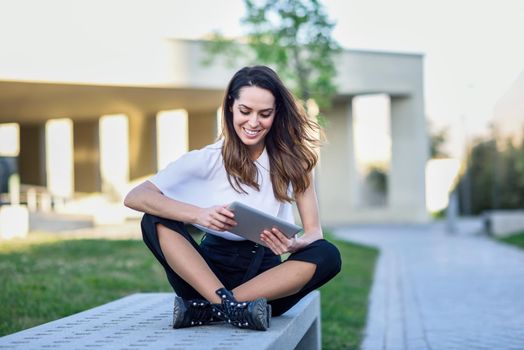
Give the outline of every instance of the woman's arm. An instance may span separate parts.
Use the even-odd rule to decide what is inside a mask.
[[[289,239],[282,233],[276,229],[269,231],[265,230],[261,236],[261,240],[265,242],[272,250],[275,254],[279,255],[284,253],[297,251],[315,241],[323,238],[323,235],[320,223],[316,193],[314,186],[314,182],[312,174],[310,174],[310,184],[305,192],[296,195],[296,201],[304,230],[304,234],[298,238]]]
[[[219,206],[215,206],[208,208],[202,208],[186,203],[174,200],[164,195],[151,181],[146,181],[131,190],[126,196],[124,200],[124,205],[132,209],[157,216],[182,222],[192,224],[198,224],[215,230],[222,231],[227,229],[236,224],[234,220],[234,214],[226,208],[226,205]]]
[[[296,202],[297,206],[304,230],[304,234],[300,238],[306,241],[308,244],[323,238],[323,234],[320,222],[318,204],[314,183],[314,178],[310,172],[310,185],[304,193],[298,194],[296,196]]]

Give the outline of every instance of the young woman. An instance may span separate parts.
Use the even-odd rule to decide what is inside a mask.
[[[238,327],[265,330],[269,327],[270,317],[281,315],[299,301],[304,295],[326,283],[340,271],[341,264],[340,255],[336,247],[323,239],[312,172],[318,160],[315,151],[318,141],[312,135],[318,134],[319,126],[311,121],[273,70],[264,66],[244,67],[234,75],[227,88],[223,103],[223,124],[222,139],[200,150],[189,152],[128,193],[125,199],[126,206],[145,213],[141,225],[144,241],[166,271],[168,280],[176,292],[173,327],[177,328],[205,324],[221,319]],[[261,239],[267,247],[246,240],[227,231],[236,224],[235,214],[226,207],[232,201],[238,201],[289,221],[293,221],[292,201],[296,202],[304,230],[303,236],[289,239],[276,229],[261,232]],[[185,228],[186,223],[193,225],[206,232],[199,246]],[[279,256],[290,252],[289,257],[282,263]]]

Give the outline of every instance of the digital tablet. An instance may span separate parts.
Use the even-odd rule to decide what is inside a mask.
[[[272,228],[278,228],[286,237],[291,238],[301,231],[301,227],[274,216],[265,213],[259,210],[241,203],[239,202],[233,202],[227,207],[234,212],[237,225],[228,230],[228,231],[252,241],[262,245],[267,246],[265,243],[260,240],[260,234],[265,230],[271,231]]]

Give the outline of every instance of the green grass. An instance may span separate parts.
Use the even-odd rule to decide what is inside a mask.
[[[524,231],[505,237],[497,239],[502,242],[514,245],[522,249],[524,249]]]
[[[132,293],[143,292],[171,291],[163,270],[141,241],[125,240],[62,240],[50,235],[38,235],[25,240],[17,240],[0,243],[0,303],[2,311],[0,315],[0,336],[66,316],[110,301]],[[376,251],[365,247],[337,241],[335,243],[341,251],[343,259],[342,272],[333,280],[321,289],[322,295],[322,325],[324,349],[356,349],[360,343],[367,310],[367,299],[371,283]]]
[[[164,272],[142,242],[136,241],[92,240],[72,240],[38,239],[26,243],[22,241],[2,242],[0,249],[0,303],[2,311],[0,315],[0,336],[33,326],[90,308],[129,294],[144,291],[170,291],[171,289],[165,278]]]
[[[361,342],[368,309],[368,296],[371,288],[375,262],[379,252],[375,249],[342,241],[334,241],[329,234],[327,238],[339,248],[342,258],[342,270],[334,279],[320,289],[321,293],[322,317],[322,349],[358,349]]]

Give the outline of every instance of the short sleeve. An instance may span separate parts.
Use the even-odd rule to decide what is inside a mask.
[[[172,162],[165,168],[160,171],[149,179],[164,195],[174,199],[181,199],[190,198],[192,193],[211,176],[219,160],[220,150],[212,147],[206,147],[206,148],[189,152]]]
[[[200,176],[198,169],[198,160],[189,153],[186,153],[178,159],[170,163],[163,169],[149,179],[159,190],[165,194],[171,192],[174,188],[183,184],[186,179]]]

